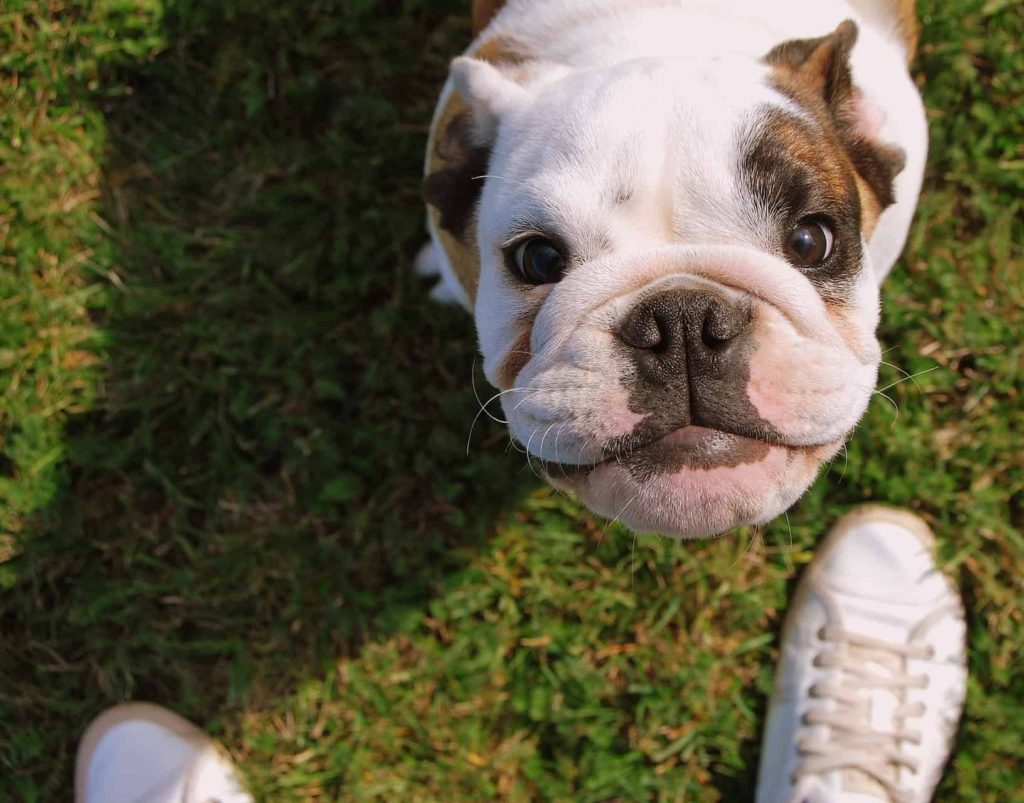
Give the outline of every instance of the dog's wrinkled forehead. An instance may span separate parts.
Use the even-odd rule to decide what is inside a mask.
[[[492,62],[467,56],[453,61],[450,85],[433,123],[424,196],[430,208],[430,224],[471,301],[483,288],[515,290],[501,272],[502,254],[518,238],[539,234],[561,247],[569,269],[605,254],[666,244],[743,246],[784,257],[780,244],[800,220],[825,219],[839,237],[835,263],[809,277],[823,294],[840,303],[847,299],[864,268],[862,242],[869,240],[881,214],[894,200],[894,179],[903,168],[903,151],[880,139],[886,115],[853,81],[849,58],[858,34],[854,22],[846,21],[824,37],[784,42],[759,59],[739,55],[646,59],[582,68],[507,55]]]
[[[559,225],[562,236],[573,239],[580,258],[592,258],[613,244],[621,248],[624,240],[649,239],[695,242],[748,242],[757,228],[758,205],[742,175],[743,154],[749,150],[768,109],[800,117],[800,108],[770,85],[767,67],[750,61],[719,65],[678,60],[640,60],[606,69],[573,73],[541,89],[516,114],[510,115],[493,152],[482,220],[497,230]]]

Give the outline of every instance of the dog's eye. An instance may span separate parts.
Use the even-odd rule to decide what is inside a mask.
[[[791,232],[786,245],[786,249],[793,262],[801,267],[810,267],[824,262],[832,253],[835,238],[832,230],[826,222],[815,218],[806,218]]]
[[[514,260],[516,268],[525,280],[536,285],[555,283],[561,279],[566,266],[565,259],[559,251],[550,241],[543,238],[532,238],[523,242],[516,247],[514,254]]]

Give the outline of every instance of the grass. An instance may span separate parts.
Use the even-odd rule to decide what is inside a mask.
[[[779,628],[793,581],[828,522],[866,498],[912,507],[930,519],[969,608],[971,678],[966,714],[939,800],[1013,801],[1024,787],[1024,623],[1019,602],[1024,591],[1024,254],[1024,14],[1019,3],[995,0],[922,1],[923,47],[916,69],[931,113],[932,153],[925,195],[905,257],[887,286],[882,336],[892,365],[920,376],[887,389],[900,412],[878,397],[848,451],[791,513],[762,532],[685,545],[610,528],[536,482],[495,423],[480,422],[466,456],[465,438],[473,417],[474,332],[463,314],[431,305],[408,263],[423,238],[418,182],[427,121],[448,60],[468,42],[468,12],[463,0],[192,0],[6,0],[0,14],[0,800],[66,800],[76,740],[90,717],[123,699],[157,700],[196,720],[229,745],[262,800],[749,800]],[[903,376],[887,366],[884,385]]]

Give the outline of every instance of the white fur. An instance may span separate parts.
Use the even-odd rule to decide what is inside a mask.
[[[477,136],[494,147],[479,210],[478,231],[481,270],[475,313],[486,375],[502,387],[502,367],[529,332],[531,357],[502,401],[513,433],[533,455],[565,464],[599,461],[602,442],[628,432],[638,422],[619,379],[623,369],[612,333],[638,295],[661,285],[710,286],[720,295],[750,298],[757,309],[756,351],[747,393],[759,413],[787,438],[760,464],[700,472],[688,470],[637,487],[628,511],[618,509],[631,481],[613,468],[598,469],[587,483],[570,483],[593,508],[634,526],[680,536],[702,535],[777,515],[805,490],[821,461],[833,455],[863,413],[874,385],[880,352],[873,334],[878,321],[878,285],[902,250],[919,191],[926,150],[926,128],[921,101],[906,70],[902,45],[891,30],[841,0],[675,0],[509,0],[484,37],[498,37],[536,56],[539,65],[513,76],[475,59],[456,59],[452,81],[474,109]],[[849,17],[860,23],[860,35],[852,56],[853,78],[867,99],[864,124],[907,152],[907,165],[896,183],[896,203],[884,212],[867,247],[863,270],[843,311],[830,308],[807,278],[773,253],[778,235],[739,177],[742,135],[757,125],[767,106],[804,114],[772,88],[762,56],[784,40],[827,35]],[[533,227],[555,232],[572,245],[574,264],[562,283],[526,289],[508,275],[501,248]],[[440,253],[440,273],[451,280],[453,273]]]

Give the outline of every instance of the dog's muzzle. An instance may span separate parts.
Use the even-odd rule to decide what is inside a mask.
[[[754,336],[755,309],[748,296],[727,297],[710,288],[701,286],[665,289],[639,297],[614,332],[633,374],[625,379],[630,389],[630,408],[648,414],[644,421],[634,432],[608,447],[615,454],[627,453],[684,427],[695,427],[771,442],[779,441],[779,434],[759,416],[746,395],[750,371],[750,358],[757,346]]]

